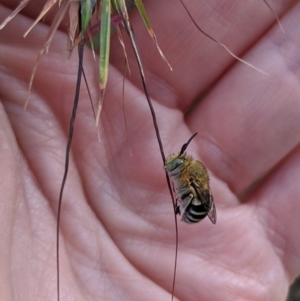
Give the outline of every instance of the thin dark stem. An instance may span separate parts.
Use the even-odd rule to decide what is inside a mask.
[[[56,248],[57,270],[57,300],[60,301],[60,280],[59,257],[59,236],[60,220],[61,214],[62,198],[65,185],[68,174],[69,166],[69,160],[72,140],[73,136],[75,119],[78,105],[82,74],[83,68],[82,66],[84,49],[84,38],[82,38],[78,47],[79,57],[79,62],[77,79],[75,97],[74,99],[72,113],[69,125],[68,139],[66,149],[65,162],[65,166],[63,178],[60,191],[59,198],[57,217],[56,240]]]
[[[157,122],[156,115],[152,103],[150,99],[148,90],[146,84],[145,76],[139,52],[135,39],[132,27],[128,19],[124,23],[127,32],[130,38],[130,41],[135,54],[136,59],[138,63],[141,76],[142,83],[146,98],[151,112],[152,118],[159,147],[163,163],[165,167],[166,160],[161,139],[159,129]],[[173,276],[172,289],[172,294],[171,301],[173,301],[175,288],[176,274],[177,266],[178,244],[178,228],[176,214],[176,205],[172,191],[170,180],[167,172],[165,172],[167,182],[172,201],[174,214],[176,236],[175,234],[175,245],[176,243],[175,251],[174,272]]]

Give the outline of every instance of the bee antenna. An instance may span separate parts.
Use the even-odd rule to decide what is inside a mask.
[[[185,143],[182,147],[180,152],[179,155],[182,155],[185,151],[189,144],[192,140],[198,133],[199,132],[197,132],[193,134],[187,142],[188,143]]]

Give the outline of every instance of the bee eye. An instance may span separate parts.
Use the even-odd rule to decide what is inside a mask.
[[[173,159],[168,162],[167,163],[165,167],[167,171],[171,172],[172,171],[179,167],[182,163],[183,165],[184,159],[180,158],[176,158],[174,159]]]

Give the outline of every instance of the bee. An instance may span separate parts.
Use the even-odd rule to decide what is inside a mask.
[[[176,202],[175,213],[182,216],[182,221],[190,224],[198,222],[208,216],[212,223],[216,225],[216,210],[209,184],[209,176],[206,167],[201,163],[185,153],[186,149],[191,141],[197,134],[196,132],[182,147],[179,153],[171,155],[167,158],[165,165],[165,169],[170,177],[176,197]]]

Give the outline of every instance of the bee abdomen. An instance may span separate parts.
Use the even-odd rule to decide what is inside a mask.
[[[194,205],[195,204],[190,204],[186,209],[182,217],[182,220],[187,223],[196,223],[202,220],[207,214],[203,205],[202,204],[198,204]]]

